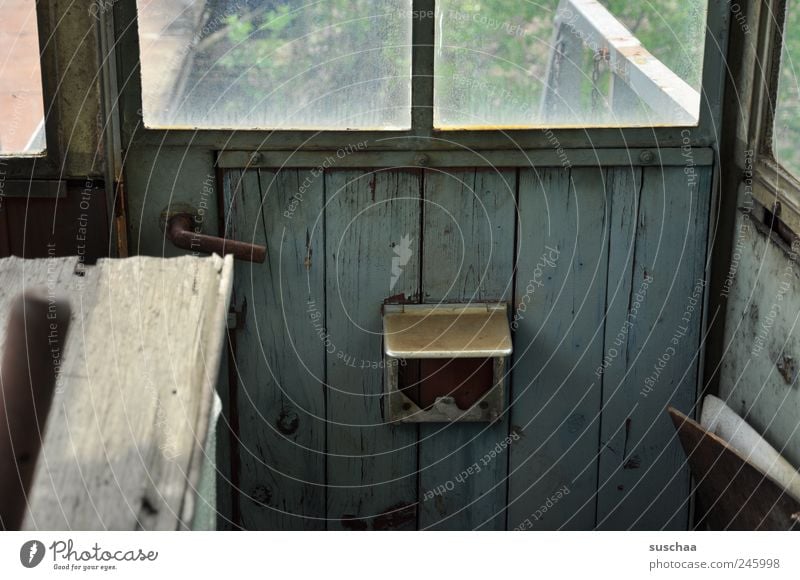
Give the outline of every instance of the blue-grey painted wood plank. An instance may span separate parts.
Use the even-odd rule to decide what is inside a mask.
[[[220,398],[222,406],[221,412],[215,426],[216,434],[215,441],[216,493],[216,529],[225,531],[238,529],[239,525],[234,519],[233,508],[233,494],[239,491],[234,491],[231,455],[231,449],[234,438],[230,424],[230,398],[232,391],[229,384],[229,376],[230,362],[228,337],[226,336],[222,349],[217,392]]]
[[[681,168],[664,169],[646,168],[643,173],[632,260],[626,259],[631,250],[622,239],[612,245],[610,285],[630,274],[627,298],[617,295],[609,304],[606,339],[606,358],[610,348],[618,348],[617,356],[606,360],[603,378],[602,448],[599,473],[598,510],[598,527],[604,529],[685,529],[688,521],[689,474],[684,455],[665,410],[669,404],[689,414],[696,398],[698,353],[701,328],[711,176],[710,168],[697,168],[693,174]],[[614,210],[632,216],[632,201],[615,200]],[[619,346],[615,342],[622,328],[627,329]]]
[[[514,233],[516,218],[516,171],[474,170],[444,172],[429,170],[425,174],[423,231],[424,249],[422,288],[425,302],[511,302],[513,291]],[[420,528],[460,530],[505,528],[508,422],[506,413],[495,423],[420,424]],[[500,443],[501,453],[493,452]]]
[[[609,254],[606,324],[602,361],[595,371],[595,375],[603,386],[603,413],[627,395],[619,388],[628,360],[628,337],[641,308],[647,297],[649,286],[649,278],[639,277],[636,282],[637,287],[633,288],[635,252],[642,186],[642,171],[637,168],[611,168],[608,173],[608,189],[612,202]],[[605,430],[601,427],[600,453],[606,453],[615,449],[615,442],[606,440],[608,422]],[[598,490],[598,504],[603,503]],[[608,413],[602,419],[609,419]]]
[[[267,171],[250,170],[243,174],[241,187],[234,198],[231,236],[235,239],[267,245],[268,253],[265,264],[238,263],[235,272],[235,305],[238,311],[236,370],[239,378],[237,395],[240,441],[240,505],[242,526],[247,529],[325,529],[325,448],[324,347],[317,334],[312,307],[322,316],[324,309],[324,236],[322,215],[324,194],[322,177],[303,170]]]
[[[235,341],[235,330],[230,329],[224,344],[217,390],[222,402],[222,410],[217,423],[217,467],[217,529],[227,531],[241,529],[238,512],[239,492],[237,484],[238,478],[238,435],[232,421],[232,400],[236,395],[236,386],[231,383],[231,369],[236,364],[231,355],[231,348]],[[223,208],[229,208],[231,200],[240,196],[242,170],[225,170],[222,177],[222,191],[216,194],[223,196]],[[235,306],[236,294],[236,270],[234,266],[234,285],[231,298],[231,308]],[[224,217],[233,221],[236,217],[225,209]],[[230,237],[234,224],[230,221],[226,236]]]
[[[508,529],[591,529],[594,525],[599,430],[600,384],[593,374],[601,359],[606,278],[609,210],[604,189],[606,172],[602,169],[576,168],[560,170],[520,171],[519,259],[516,286],[515,352],[512,378],[511,431],[522,435],[510,449]]]
[[[408,300],[417,301],[419,292],[420,196],[420,173],[416,171],[339,171],[326,172],[326,260],[327,322],[326,335],[328,394],[328,529],[415,529],[417,521],[417,427],[410,424],[390,425],[383,422],[383,391],[381,306],[389,296],[404,294]],[[398,262],[400,273],[393,276],[392,269],[394,257],[409,258]]]

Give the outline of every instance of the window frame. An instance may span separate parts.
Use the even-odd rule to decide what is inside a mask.
[[[724,60],[730,17],[726,2],[709,1],[704,57],[700,123],[694,127],[681,126],[650,128],[579,128],[549,129],[545,127],[526,129],[447,130],[433,128],[433,66],[435,26],[434,19],[413,18],[412,87],[412,129],[407,131],[350,131],[246,130],[193,129],[189,130],[145,128],[142,119],[141,79],[139,73],[139,47],[135,0],[120,0],[114,5],[119,59],[123,140],[127,147],[161,147],[178,146],[202,148],[217,151],[246,151],[255,152],[281,150],[301,151],[334,150],[348,143],[369,142],[369,150],[395,153],[477,150],[551,150],[554,137],[564,149],[651,148],[711,147],[718,142],[722,95],[725,71]],[[435,0],[413,0],[413,11],[435,11]]]
[[[36,14],[40,55],[40,70],[43,102],[45,137],[45,154],[0,154],[7,173],[13,178],[19,179],[33,177],[54,178],[57,174],[59,161],[63,160],[61,141],[58,130],[60,113],[55,85],[52,81],[56,78],[57,65],[55,51],[55,42],[48,42],[54,32],[51,25],[53,8],[52,2],[36,3]]]
[[[102,129],[98,129],[98,117],[101,113],[98,62],[97,25],[91,17],[90,7],[95,0],[37,0],[36,5],[44,111],[45,153],[38,155],[0,155],[5,179],[27,184],[23,188],[31,197],[51,197],[52,181],[103,176],[105,156],[102,146]]]
[[[773,134],[778,92],[787,0],[767,0],[766,5],[762,6],[759,24],[756,61],[763,63],[761,75],[756,64],[753,79],[767,81],[757,84],[757,92],[753,96],[753,113],[750,130],[752,137],[749,150],[753,151],[753,195],[759,203],[787,225],[796,234],[800,233],[800,176],[795,176],[775,159],[773,147]]]

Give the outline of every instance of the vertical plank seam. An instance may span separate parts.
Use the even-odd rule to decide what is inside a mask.
[[[703,323],[704,318],[706,287],[704,293],[703,299],[700,303],[700,313],[699,318],[701,322],[695,347],[697,355],[697,367],[695,371],[694,385],[690,415],[694,415],[698,400],[699,390],[702,379],[701,375],[702,367],[700,363],[700,349],[702,348],[704,332]],[[692,485],[691,470],[685,468],[686,463],[684,463],[687,493],[686,508],[683,515],[684,521],[683,529],[689,530],[691,525],[692,507],[691,501],[692,493]],[[695,234],[695,250],[697,249],[698,242],[696,234],[700,221],[701,206],[700,201],[701,186],[697,183],[695,188],[690,188],[690,209],[692,205],[692,196],[695,200],[695,215],[693,221],[693,230]],[[708,244],[708,226],[702,240],[702,274],[705,278],[705,269],[707,262],[706,252]],[[692,270],[696,275],[697,269],[697,252],[695,251],[693,257],[693,265]],[[692,283],[696,284],[696,277]],[[677,433],[673,436],[677,439]]]
[[[642,193],[644,189],[644,169],[639,168],[639,186],[634,197],[634,205],[631,217],[633,221],[631,241],[633,248],[631,255],[631,283],[628,292],[628,302],[625,307],[626,316],[631,310],[636,277],[637,253],[639,246],[639,222],[642,204]],[[627,380],[630,375],[631,337],[632,333],[628,332],[625,338],[625,362],[623,380]],[[597,466],[598,472],[598,495],[598,508],[595,514],[595,519],[599,521],[600,513],[599,505],[600,493],[600,485],[606,483],[600,481],[601,473],[601,464],[602,458],[598,457]],[[628,445],[628,430],[624,431],[625,441],[623,445],[622,460],[624,464]],[[611,516],[621,505],[617,501],[602,520],[607,522]],[[601,426],[600,437],[603,437],[602,424],[602,412],[601,415]],[[602,374],[601,381],[605,381],[605,373]],[[614,468],[615,474],[619,468]],[[605,356],[605,349],[602,354]],[[614,429],[615,434],[618,429]]]
[[[631,242],[633,246],[631,257],[630,272],[631,281],[629,291],[629,295],[625,310],[626,316],[631,310],[633,298],[637,268],[637,252],[639,245],[641,208],[645,177],[645,169],[643,168],[638,170],[640,174],[638,191],[635,196],[635,205],[632,213],[633,225]],[[628,380],[631,375],[630,371],[631,343],[632,332],[628,332],[626,336],[625,359],[623,381]],[[622,464],[626,461],[629,434],[627,428],[624,432],[624,442],[622,452]],[[618,500],[605,516],[604,521],[610,520],[612,514],[620,508],[621,504]],[[613,473],[617,472],[619,468],[615,467]],[[626,267],[625,272],[629,271]],[[613,430],[616,434],[617,429]]]
[[[639,169],[640,175],[638,192],[636,196],[636,204],[634,208],[633,215],[634,223],[633,227],[634,234],[632,238],[633,250],[631,258],[631,282],[626,312],[630,311],[633,299],[635,275],[636,275],[638,240],[640,233],[640,216],[645,177],[645,169]],[[626,337],[625,367],[626,373],[629,369],[630,359],[631,333],[629,332]]]
[[[613,188],[616,184],[616,170],[612,167],[606,167],[603,171],[605,178],[603,185],[604,194],[603,217],[604,215],[603,228],[608,241],[606,247],[606,280],[603,290],[603,302],[606,306],[602,321],[603,331],[603,349],[600,353],[600,361],[601,365],[606,351],[606,333],[608,329],[608,304],[609,296],[608,292],[611,267],[611,242],[612,224],[615,208]],[[597,410],[598,417],[597,434],[597,453],[595,457],[597,472],[595,495],[595,508],[594,513],[595,529],[597,528],[600,506],[600,468],[603,433],[603,411],[605,403],[605,372],[600,377],[600,395],[599,406]],[[628,309],[630,309],[630,300],[633,295],[632,290],[628,295]],[[609,201],[609,191],[611,195],[611,201]]]
[[[517,303],[517,283],[519,252],[520,223],[519,221],[521,168],[517,167],[515,171],[515,182],[514,201],[512,263],[511,314],[513,318]],[[513,427],[511,417],[511,410],[513,390],[513,364],[509,364],[506,380],[508,387],[505,400],[508,407],[505,411],[507,415],[507,428],[506,433],[507,437],[511,437]],[[511,466],[511,452],[506,454],[505,461],[506,465],[505,488],[504,515],[503,529],[509,530],[509,514],[508,503],[510,496]]]
[[[263,190],[262,177],[262,169],[256,169],[258,185],[260,205],[259,203],[259,213],[261,218],[261,222],[264,234],[265,245],[268,245],[268,231],[266,218],[264,210],[267,192]],[[273,183],[276,183],[278,178],[278,173],[277,171],[273,179]],[[266,250],[269,250],[268,246]]]
[[[238,396],[238,367],[236,363],[236,353],[237,349],[236,334],[236,328],[228,332],[228,398],[228,405],[229,417],[228,421],[229,439],[229,456],[231,508],[231,518],[233,525],[243,530],[242,524],[240,496],[241,490],[241,483],[239,477],[241,467],[239,437]],[[227,203],[227,199],[224,193],[218,201],[223,206],[220,212],[227,226],[227,216],[229,207],[231,219],[229,223],[233,224],[235,217],[235,189],[232,189],[231,176],[227,175],[227,189],[230,194],[230,204]],[[236,284],[234,283],[231,300],[235,309],[236,299]],[[239,180],[239,186],[242,186],[241,174]]]
[[[229,363],[228,379],[230,392],[228,398],[230,416],[228,423],[228,428],[231,435],[229,439],[229,454],[231,509],[231,519],[233,524],[240,529],[242,529],[240,494],[241,483],[239,477],[241,461],[240,460],[238,439],[239,435],[238,420],[238,379],[235,364],[231,364],[231,360],[235,361],[236,353],[236,335],[229,333],[228,349]]]
[[[325,420],[323,424],[323,470],[324,474],[323,478],[324,484],[323,491],[324,495],[323,508],[324,512],[323,519],[324,530],[330,530],[329,525],[330,514],[329,509],[329,479],[329,468],[328,407],[328,356],[327,349],[323,347],[323,369],[322,373],[323,409]],[[326,328],[328,324],[327,293],[327,274],[328,248],[327,244],[328,188],[328,171],[323,169],[322,178],[322,230],[321,234],[322,256],[322,318]]]
[[[223,170],[217,166],[214,166],[215,176],[216,195],[217,207],[217,234],[224,238],[227,230],[227,225],[225,208],[226,204],[226,197],[224,193],[225,189],[225,182],[228,174]]]
[[[605,286],[603,325],[601,353],[601,357],[605,357],[606,347],[608,316],[610,310],[608,289],[609,285],[611,265],[611,248],[612,226],[616,205],[614,201],[614,192],[610,191],[611,203],[606,202],[606,227],[607,238],[606,249],[606,275]],[[603,448],[603,409],[605,398],[605,372],[599,378],[600,407],[598,411],[597,450],[596,461],[596,479],[594,499],[594,523],[595,530],[598,525],[601,473],[601,459]],[[607,189],[611,189],[613,168],[606,168],[606,183],[610,185]],[[605,196],[607,201],[609,196],[607,191]]]
[[[267,222],[264,210],[267,194],[262,183],[262,169],[253,169],[256,174],[256,179],[258,186],[258,197],[259,203],[258,210],[260,217],[264,238],[264,242],[267,249],[267,255],[266,268],[271,269],[272,265],[269,260],[269,243]],[[264,343],[265,338],[262,338],[261,333],[256,331],[257,343],[262,352],[267,353]],[[250,297],[254,308],[253,319],[257,329],[256,315],[255,311],[256,299],[254,295]],[[279,518],[280,514],[269,508],[267,515]],[[282,390],[278,384],[278,390],[281,391],[280,397],[281,401],[281,405],[283,405],[284,397]],[[278,172],[276,172],[271,183],[276,184],[278,177]],[[269,282],[271,287],[274,283],[273,276],[269,275]],[[254,499],[256,493],[247,493],[249,498]],[[262,461],[269,461],[270,457],[261,457]],[[263,362],[269,366],[268,358]],[[270,446],[265,446],[268,454]],[[273,291],[274,297],[280,294]],[[277,357],[274,359],[277,364]],[[259,216],[254,217],[258,220]],[[277,275],[280,276],[279,270]]]
[[[714,194],[714,170],[712,164],[712,168],[705,170],[706,175],[711,174],[708,178],[708,188],[701,180],[702,188],[698,184],[696,197],[697,201],[697,214],[695,220],[695,230],[696,232],[702,214],[706,229],[702,244],[703,267],[702,272],[704,279],[709,265],[710,255],[709,251],[711,232],[710,216],[711,212],[711,200]],[[697,347],[699,355],[695,378],[694,401],[693,410],[695,415],[700,396],[705,387],[703,383],[703,377],[705,370],[705,353],[700,353],[700,349],[705,349],[704,344],[706,334],[708,297],[709,293],[709,288],[707,283],[701,303],[699,320],[700,324]],[[691,470],[687,470],[688,483],[687,487],[689,491],[688,504],[686,512],[685,529],[690,531],[695,513],[694,488],[692,481]],[[702,213],[700,204],[701,200],[700,195],[704,195]],[[709,194],[703,194],[706,190]]]
[[[425,215],[425,204],[426,200],[425,191],[427,170],[423,169],[418,170],[419,180],[419,185],[418,189],[420,198],[419,233],[418,248],[419,246],[419,260],[417,290],[418,294],[417,303],[424,303],[424,289],[423,285],[424,265],[424,249]],[[418,422],[415,426],[417,443],[416,446],[416,474],[417,508],[415,511],[416,519],[415,526],[418,531],[421,527],[421,503],[420,498],[422,494],[422,490],[421,486],[422,482],[421,472],[422,466],[422,427]]]
[[[702,272],[704,280],[711,265],[709,248],[711,244],[711,225],[710,221],[711,209],[711,200],[713,193],[714,171],[713,166],[705,171],[708,182],[708,193],[703,201],[702,210],[700,205],[702,192],[706,190],[705,184],[701,181],[697,188],[697,215],[695,219],[695,230],[698,226],[700,216],[702,212],[706,230],[702,242],[703,267]],[[709,303],[707,297],[710,293],[708,281],[706,281],[700,315],[701,326],[699,334],[698,349],[702,347],[705,341]],[[703,352],[698,358],[698,365],[694,397],[695,403],[692,418],[696,418],[696,407],[701,394],[706,389],[703,383],[705,370],[705,355]]]

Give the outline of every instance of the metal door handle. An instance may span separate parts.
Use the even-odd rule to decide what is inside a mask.
[[[232,254],[235,259],[259,263],[263,263],[266,258],[266,248],[262,246],[199,233],[194,230],[194,217],[188,213],[177,213],[168,218],[166,230],[167,237],[176,247],[187,250],[223,255]]]

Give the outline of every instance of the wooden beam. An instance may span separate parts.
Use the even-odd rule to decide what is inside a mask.
[[[557,11],[555,25],[569,30],[591,49],[607,51],[609,64],[614,74],[621,79],[645,102],[655,111],[668,114],[671,124],[695,125],[699,122],[700,94],[642,46],[639,40],[612,14],[596,0],[562,0]]]
[[[371,148],[347,154],[335,149],[311,151],[286,150],[266,151],[254,157],[252,152],[231,150],[219,152],[217,166],[224,169],[287,168],[404,168],[471,168],[478,167],[501,168],[519,167],[638,166],[687,166],[686,148],[602,148],[598,147],[568,148],[555,131],[540,130],[541,135],[549,140],[544,149],[445,151],[430,150],[408,151],[379,151]],[[696,166],[712,165],[714,161],[713,149],[706,147],[691,147],[692,160]],[[594,142],[589,138],[585,138],[588,146]]]

